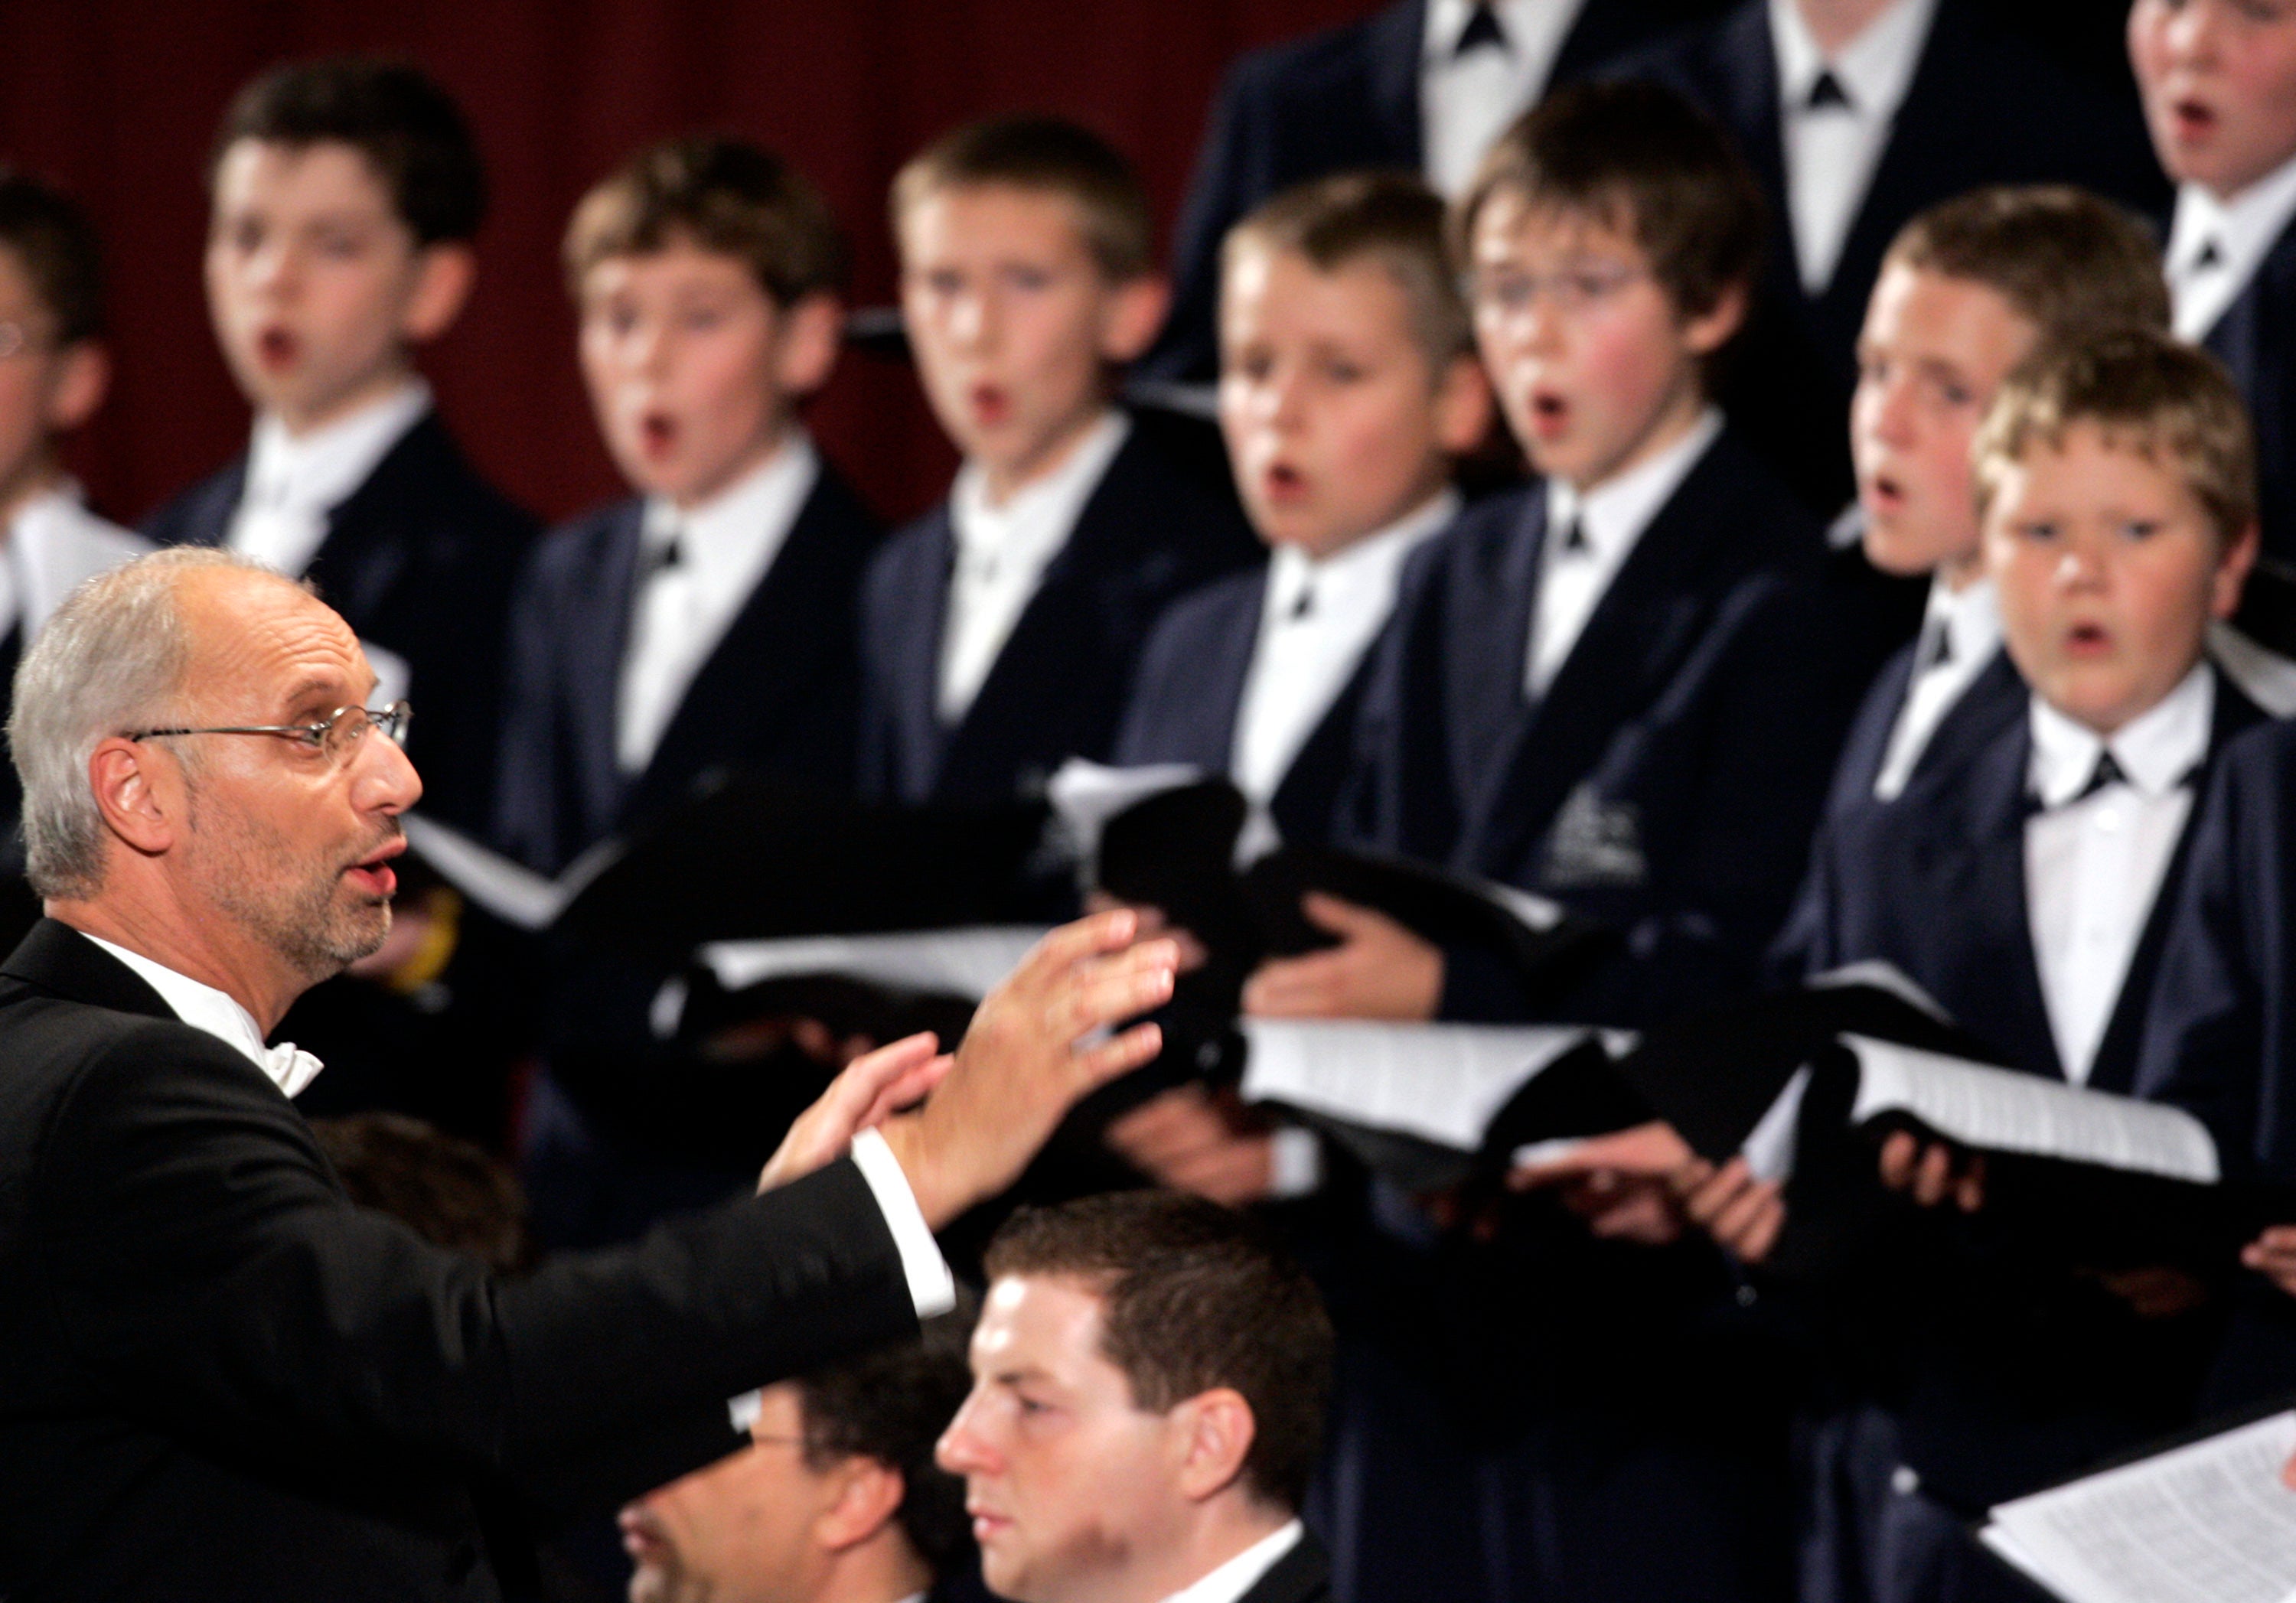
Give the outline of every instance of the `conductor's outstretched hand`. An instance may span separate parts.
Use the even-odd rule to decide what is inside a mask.
[[[1162,1045],[1158,1026],[1141,1023],[1111,1037],[1111,1027],[1160,1007],[1171,994],[1179,952],[1172,939],[1136,940],[1138,919],[1128,908],[1090,917],[1051,931],[1008,978],[982,1002],[955,1058],[920,1109],[887,1119],[882,1127],[928,1223],[937,1230],[967,1207],[1009,1187],[1077,1100],[1153,1059]]]

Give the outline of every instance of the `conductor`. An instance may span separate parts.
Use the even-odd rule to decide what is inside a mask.
[[[48,914],[0,968],[0,1599],[494,1599],[498,1590],[478,1546],[470,1484],[506,1479],[543,1507],[607,1508],[730,1451],[729,1398],[912,1331],[951,1296],[930,1230],[1010,1182],[1076,1098],[1155,1053],[1152,1026],[1083,1043],[1168,994],[1174,955],[1167,942],[1132,944],[1128,913],[1058,929],[981,1008],[953,1061],[922,1036],[861,1059],[796,1123],[752,1197],[664,1227],[628,1248],[557,1261],[508,1283],[348,1201],[290,1100],[321,1066],[266,1036],[301,991],[377,948],[389,930],[400,817],[422,788],[399,745],[407,709],[370,707],[376,681],[350,628],[303,587],[222,550],[172,549],[86,585],[55,616],[20,664],[8,734],[23,786],[29,876]]]

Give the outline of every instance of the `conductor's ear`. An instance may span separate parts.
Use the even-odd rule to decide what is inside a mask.
[[[182,809],[183,779],[175,759],[154,743],[112,737],[99,743],[89,758],[89,780],[93,797],[110,832],[137,853],[152,857],[163,854],[176,844]]]

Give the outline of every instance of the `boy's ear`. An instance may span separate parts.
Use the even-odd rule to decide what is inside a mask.
[[[1102,322],[1099,352],[1103,360],[1115,365],[1128,364],[1143,355],[1160,330],[1170,301],[1169,283],[1162,275],[1151,273],[1112,284]]]
[[[400,318],[400,331],[408,343],[421,345],[443,335],[459,315],[474,285],[476,268],[475,251],[467,242],[448,241],[420,248],[414,262],[415,281]]]
[[[2238,608],[2246,579],[2258,557],[2260,543],[2260,529],[2253,520],[2221,555],[2211,581],[2210,614],[2218,619],[2229,618]]]
[[[1749,307],[1749,290],[1743,282],[1726,285],[1718,294],[1714,304],[1706,311],[1688,318],[1683,325],[1683,338],[1693,355],[1703,358],[1720,349],[1742,327]]]
[[[836,298],[824,292],[804,296],[782,312],[775,364],[776,379],[783,392],[793,398],[807,397],[826,385],[840,355],[845,309]]]
[[[1485,439],[1491,422],[1492,399],[1489,384],[1479,359],[1464,353],[1451,360],[1439,380],[1435,400],[1435,433],[1438,445],[1447,454],[1455,457],[1471,454]]]
[[[83,339],[65,348],[60,354],[45,403],[45,423],[49,433],[61,435],[75,430],[94,416],[107,395],[111,374],[109,350],[96,339]]]

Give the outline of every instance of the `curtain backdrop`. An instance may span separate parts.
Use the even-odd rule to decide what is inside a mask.
[[[1168,233],[1221,70],[1239,50],[1365,13],[1373,0],[0,0],[0,159],[63,184],[92,209],[109,250],[116,380],[108,407],[70,454],[100,509],[129,522],[243,446],[249,417],[212,343],[200,285],[204,164],[213,125],[238,85],[280,59],[340,51],[389,52],[432,72],[466,107],[487,162],[495,198],[480,241],[480,285],[457,327],[423,358],[445,415],[487,473],[553,520],[621,490],[593,428],[574,363],[574,326],[555,257],[562,224],[578,194],[635,145],[671,133],[726,131],[780,151],[824,188],[853,241],[857,305],[889,301],[894,276],[882,200],[892,172],[923,141],[968,119],[1024,109],[1064,114],[1095,128],[1139,164]],[[912,515],[940,495],[954,462],[903,364],[850,352],[809,418],[825,446],[887,517]]]

